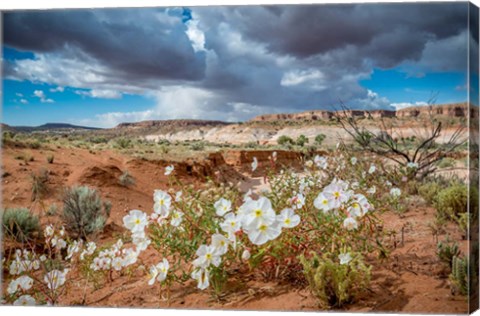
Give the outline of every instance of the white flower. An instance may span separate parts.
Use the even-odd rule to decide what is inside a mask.
[[[231,205],[232,205],[231,201],[228,200],[223,198],[221,198],[215,202],[214,205],[216,212],[217,215],[219,216],[223,216],[227,213],[231,211]]]
[[[392,188],[390,191],[390,195],[395,198],[398,198],[401,194],[401,190],[398,188]]]
[[[314,162],[312,160],[308,160],[305,162],[305,166],[308,168],[311,168],[312,167]]]
[[[118,257],[115,257],[112,261],[112,268],[117,271],[120,271],[123,267],[123,262],[122,258]]]
[[[406,168],[417,169],[418,167],[418,163],[414,162],[408,162],[406,166],[408,167]]]
[[[272,208],[270,200],[267,198],[262,196],[257,200],[251,200],[244,203],[241,208],[242,216],[242,227],[246,228],[247,230],[259,228],[262,224],[268,226],[274,223],[276,218],[275,212]]]
[[[358,228],[358,224],[356,220],[355,219],[351,217],[348,217],[344,220],[343,225],[348,231],[353,230]]]
[[[372,163],[368,171],[369,174],[373,174],[376,170],[376,166],[373,164]]]
[[[175,227],[178,227],[181,223],[182,222],[184,213],[180,212],[181,211],[174,210],[172,214],[172,218],[170,224]]]
[[[75,253],[79,252],[82,242],[77,241],[73,241],[73,243],[68,246],[67,251],[67,255],[66,259],[70,259]]]
[[[155,190],[154,193],[154,212],[158,214],[163,217],[168,217],[171,204],[172,200],[170,195],[166,192],[161,190]]]
[[[66,279],[66,273],[68,273],[68,268],[63,271],[57,270],[53,270],[47,273],[44,277],[44,281],[47,285],[50,290],[55,290],[57,289],[65,283]]]
[[[53,226],[52,225],[48,225],[45,227],[44,234],[45,238],[49,238],[49,237],[53,236],[54,232]]]
[[[300,219],[299,215],[295,214],[293,210],[288,208],[286,208],[281,211],[280,215],[277,215],[277,220],[281,227],[286,228],[292,228],[296,226],[300,223]]]
[[[131,210],[128,215],[126,215],[123,219],[124,226],[128,229],[133,233],[137,232],[144,231],[145,227],[148,223],[148,219],[146,214],[143,212],[139,210]]]
[[[323,193],[324,197],[328,200],[329,206],[331,208],[338,208],[344,203],[348,201],[350,197],[348,191],[346,191],[347,187],[346,183],[342,181],[333,182],[323,189]]]
[[[272,158],[274,162],[275,161],[277,160],[277,153],[275,150],[272,154]]]
[[[305,204],[305,198],[303,194],[296,194],[290,201],[291,203],[295,209],[301,209]]]
[[[137,251],[136,251],[131,248],[125,249],[122,251],[123,257],[121,262],[123,267],[126,267],[133,264],[137,261],[139,252],[139,247],[137,244]]]
[[[351,255],[349,254],[351,253],[342,253],[337,257],[339,257],[340,263],[341,265],[348,264],[352,259]]]
[[[13,295],[14,294],[18,291],[20,287],[19,284],[18,279],[13,279],[9,284],[7,288],[7,292],[9,295]]]
[[[390,181],[386,180],[385,184],[387,185],[385,186],[391,187],[393,185]]]
[[[235,233],[241,229],[241,225],[240,221],[237,216],[232,213],[230,213],[225,216],[225,218],[224,222],[220,223],[220,226],[222,230],[228,233],[230,237],[235,234]]]
[[[325,157],[321,157],[317,155],[314,157],[314,161],[318,168],[324,169],[324,170],[328,168],[327,158]]]
[[[197,287],[202,290],[203,290],[209,287],[209,271],[205,269],[200,269],[195,269],[192,273],[191,275],[193,279],[195,279],[197,282]]]
[[[353,200],[351,204],[347,209],[348,212],[350,216],[354,218],[363,216],[371,209],[371,205],[370,204],[364,195],[360,194],[357,194],[353,196]]]
[[[143,231],[139,232],[137,232],[132,234],[132,240],[133,244],[135,244],[137,251],[142,251],[146,250],[148,246],[151,242],[145,235],[145,232]]]
[[[367,190],[367,193],[370,194],[375,194],[376,192],[376,188],[377,187],[373,186]]]
[[[257,169],[258,165],[258,161],[256,157],[253,157],[253,162],[251,163],[252,171],[253,172]]]
[[[357,163],[357,158],[356,157],[352,157],[350,160],[351,164],[354,165]]]
[[[229,240],[224,236],[220,234],[215,234],[212,236],[212,240],[211,245],[217,249],[220,255],[221,255],[225,254],[228,250]]]
[[[47,257],[43,254],[42,254],[39,259],[40,259],[41,262],[45,262],[47,259]]]
[[[195,254],[199,257],[193,261],[193,265],[204,269],[211,265],[211,264],[217,267],[220,265],[221,261],[221,254],[219,250],[213,246],[211,246],[201,245]]]
[[[262,223],[257,227],[253,229],[248,229],[248,237],[251,242],[256,245],[261,245],[269,241],[277,238],[281,233],[281,226],[279,222],[275,222],[271,224]]]
[[[14,301],[13,305],[18,306],[32,306],[36,304],[36,302],[34,298],[32,296],[28,295],[23,295],[18,298],[18,299]]]
[[[165,173],[163,174],[167,176],[170,175],[174,170],[174,166],[172,165],[167,166],[165,169]]]
[[[182,199],[182,193],[183,195],[182,191],[178,191],[177,193],[176,191],[175,200],[176,202],[180,202]]]
[[[314,205],[317,209],[321,210],[325,213],[329,211],[330,209],[330,207],[328,199],[321,193],[319,193],[317,197],[314,201]]]
[[[245,249],[242,254],[241,259],[242,257],[242,260],[246,261],[250,259],[251,255],[249,251],[246,249]]]

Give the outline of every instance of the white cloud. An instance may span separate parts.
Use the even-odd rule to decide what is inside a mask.
[[[118,91],[112,90],[101,90],[93,89],[89,91],[78,90],[74,91],[75,93],[79,95],[86,96],[94,98],[111,99],[119,99],[122,97],[122,93]]]
[[[413,103],[407,102],[395,103],[391,103],[391,107],[392,105],[396,110],[400,110],[408,107],[417,106],[426,106],[430,105],[426,102],[420,101],[418,101]]]
[[[54,100],[51,99],[46,97],[45,92],[44,94],[43,90],[35,90],[34,92],[34,96],[39,98],[42,104],[43,103],[54,103]]]
[[[21,93],[16,93],[16,97],[17,96],[22,98],[23,96],[23,94]]]
[[[28,100],[24,99],[20,99],[20,103],[24,104],[28,104],[29,103]]]
[[[281,80],[281,86],[296,86],[302,84],[308,83],[311,87],[315,89],[322,90],[326,88],[324,82],[325,76],[320,70],[316,69],[310,69],[306,70],[296,70],[290,71],[284,74]]]
[[[195,52],[201,51],[205,51],[205,36],[203,32],[199,29],[198,25],[198,21],[193,19],[194,20],[189,20],[186,24],[187,28],[186,33],[192,44],[192,46]]]
[[[59,87],[49,89],[50,92],[64,92],[64,87],[61,86],[57,86]]]

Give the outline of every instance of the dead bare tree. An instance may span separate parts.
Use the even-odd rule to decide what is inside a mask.
[[[450,135],[445,138],[444,123],[435,116],[436,110],[432,102],[428,102],[427,115],[417,115],[409,118],[410,131],[409,136],[405,137],[405,127],[395,125],[396,120],[380,118],[378,126],[373,128],[356,117],[354,112],[342,103],[340,109],[334,112],[334,116],[343,128],[362,149],[394,161],[401,167],[416,166],[410,169],[409,176],[421,179],[436,171],[437,167],[436,162],[448,156],[459,147],[466,143],[467,139],[465,135],[466,127],[464,121],[453,127]],[[468,116],[468,107],[465,111]]]

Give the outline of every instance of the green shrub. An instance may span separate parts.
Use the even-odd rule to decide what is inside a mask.
[[[47,159],[46,157],[48,163],[51,164],[54,162],[54,155],[52,154],[47,155]]]
[[[458,183],[454,183],[449,187],[442,190],[438,193],[434,203],[439,215],[446,218],[454,220],[462,213],[467,212],[468,196],[468,190],[466,185]]]
[[[277,141],[278,144],[283,146],[284,145],[294,145],[294,143],[293,139],[285,135],[283,135],[279,137]]]
[[[110,214],[111,205],[110,202],[103,201],[96,190],[85,186],[73,187],[65,190],[63,198],[64,207],[63,208],[63,221],[64,219],[66,229],[75,237],[80,237],[85,239],[89,235],[98,232],[102,230]]]
[[[455,166],[455,159],[448,157],[446,157],[439,161],[438,164],[437,164],[440,169],[449,168]]]
[[[27,208],[10,208],[12,209],[7,209],[3,212],[2,221],[3,228],[6,236],[11,237],[20,242],[25,242],[31,240],[36,237],[35,235],[39,232],[40,228],[39,220],[37,216],[32,214]]]
[[[48,216],[53,216],[57,214],[58,212],[58,208],[56,204],[53,204],[47,209],[46,214]]]
[[[119,183],[123,186],[127,187],[133,185],[135,185],[135,179],[130,174],[128,171],[124,171],[122,175],[119,178]]]
[[[316,144],[320,145],[322,144],[326,137],[326,135],[324,134],[318,134],[315,138],[315,142]]]
[[[451,268],[452,266],[452,261],[454,257],[459,255],[460,251],[457,243],[453,243],[448,241],[443,242],[439,242],[437,245],[437,255],[440,260],[445,263]]]
[[[192,144],[191,143],[190,148],[195,151],[199,151],[204,150],[205,146],[203,142],[196,142]]]
[[[309,140],[306,136],[302,134],[303,135],[300,135],[297,139],[295,143],[296,143],[296,145],[303,147],[305,144],[309,142]]]
[[[117,138],[114,143],[114,147],[122,149],[126,149],[131,147],[132,146],[132,142],[131,139],[123,138]]]
[[[304,274],[312,292],[319,300],[320,305],[324,308],[333,307],[340,307],[347,303],[352,302],[362,290],[368,288],[370,281],[370,274],[371,267],[367,267],[363,262],[362,256],[358,255],[354,256],[350,262],[342,265],[331,259],[326,255],[319,257],[316,253],[312,253],[312,258],[308,259],[301,255],[299,258],[303,268]]]
[[[469,277],[468,269],[469,270],[469,257],[460,258],[459,256],[454,256],[452,260],[452,272],[450,275],[450,279],[453,283],[453,287],[461,294],[464,295],[468,294],[469,284],[469,280],[475,277],[472,275]],[[471,269],[472,273],[475,273],[475,269]]]
[[[425,182],[418,187],[418,193],[427,201],[430,205],[434,205],[435,199],[437,195],[442,189],[442,187],[436,182]]]
[[[34,201],[38,200],[44,197],[45,194],[48,193],[48,185],[47,185],[49,178],[49,174],[47,170],[46,169],[42,169],[37,173],[32,173],[31,176],[32,187],[31,189],[32,195],[31,200]]]

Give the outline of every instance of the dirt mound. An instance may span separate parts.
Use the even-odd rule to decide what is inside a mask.
[[[78,180],[79,183],[84,184],[92,185],[101,187],[106,186],[119,186],[119,177],[123,174],[122,170],[114,165],[100,166],[96,166],[87,167],[82,173],[82,174]]]

